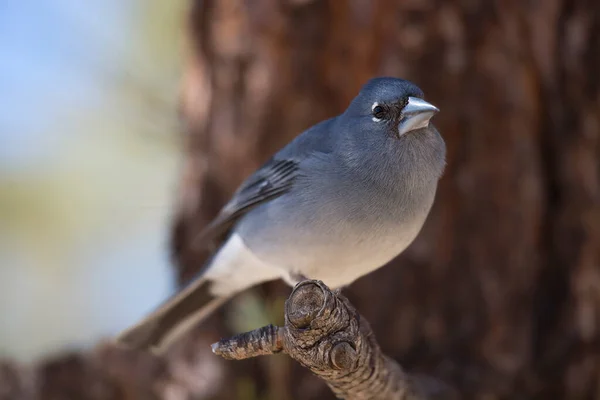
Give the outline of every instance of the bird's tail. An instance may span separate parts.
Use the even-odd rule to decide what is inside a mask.
[[[179,293],[168,300],[160,307],[137,324],[122,332],[116,339],[117,343],[131,348],[149,350],[157,354],[162,354],[176,341],[196,325],[208,317],[221,305],[230,298],[230,296],[216,297],[209,292],[210,282],[205,277],[200,277]]]

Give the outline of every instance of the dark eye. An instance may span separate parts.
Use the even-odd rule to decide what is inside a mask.
[[[372,111],[373,116],[378,119],[382,119],[385,117],[386,111],[384,108],[384,107],[378,105],[374,107]]]

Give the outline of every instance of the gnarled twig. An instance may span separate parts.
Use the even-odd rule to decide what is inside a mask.
[[[338,397],[351,400],[378,399],[384,400],[389,399],[401,400],[429,398],[419,383],[409,375],[393,360],[382,353],[369,325],[344,296],[331,290],[320,281],[308,280],[297,284],[285,305],[285,327],[278,327],[271,325],[227,339],[213,344],[213,352],[225,358],[237,360],[257,356],[277,353],[283,351],[324,380]],[[443,398],[450,398],[447,393]]]

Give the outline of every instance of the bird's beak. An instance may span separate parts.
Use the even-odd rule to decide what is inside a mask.
[[[399,135],[401,136],[411,131],[418,129],[427,127],[431,118],[440,110],[433,105],[419,98],[413,97],[409,97],[408,102],[402,110],[402,118],[398,126]]]

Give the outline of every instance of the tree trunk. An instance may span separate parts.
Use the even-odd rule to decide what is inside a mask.
[[[411,79],[423,89],[428,99],[442,110],[433,120],[448,144],[448,165],[429,219],[415,243],[391,264],[356,282],[345,294],[370,322],[383,351],[398,360],[408,370],[433,375],[460,389],[465,398],[600,398],[600,61],[600,2],[590,0],[504,1],[299,0],[291,1],[194,0],[190,13],[189,40],[191,50],[182,92],[182,114],[187,124],[185,156],[173,234],[173,253],[185,281],[201,266],[206,255],[191,250],[191,239],[220,208],[242,180],[279,148],[312,124],[343,111],[369,77],[388,75]],[[234,379],[255,381],[259,391],[278,399],[333,399],[327,387],[294,363],[253,360],[230,366]],[[269,292],[290,293],[280,284],[270,284]],[[232,393],[230,384],[222,393]]]

